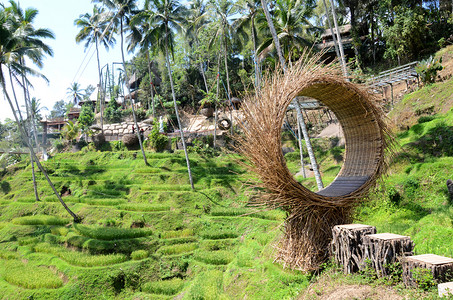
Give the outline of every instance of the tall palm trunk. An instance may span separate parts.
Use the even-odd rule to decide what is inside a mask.
[[[131,99],[131,103],[134,122],[136,128],[136,132],[139,142],[140,147],[145,164],[146,165],[148,165],[147,159],[145,154],[141,137],[136,116],[135,109],[133,101],[131,94],[130,88],[128,84],[129,82],[129,78],[127,73],[126,64],[124,56],[123,34],[123,20],[122,17],[120,21],[121,29],[121,34],[120,32],[121,40],[121,51],[123,68],[124,68],[126,84],[125,84]]]
[[[103,101],[105,98],[105,97],[102,92],[102,77],[100,65],[99,51],[98,48],[98,39],[96,35],[95,36],[95,42],[97,58],[98,71],[99,79],[99,85],[97,98],[100,104],[100,114],[101,130],[102,134],[104,134],[103,123],[103,110],[104,112],[103,105]]]
[[[343,47],[342,40],[337,21],[335,9],[334,4],[332,0],[328,0],[330,1],[333,18],[335,28],[338,41],[340,54],[341,58],[341,62],[343,71],[345,77],[348,77],[348,73],[347,71],[345,57]],[[358,56],[359,55],[355,56],[358,57]],[[354,26],[353,29],[354,31]]]
[[[314,173],[316,182],[317,182],[318,190],[324,189],[323,188],[323,184],[318,167],[314,154],[308,133],[300,107],[300,104],[298,100],[296,100],[296,110],[298,118],[299,124],[301,128],[306,144],[307,150],[311,163],[312,168]]]
[[[230,120],[231,122],[230,133],[233,134],[233,121],[232,110],[234,109],[232,104],[231,97],[231,91],[230,86],[229,73],[227,61],[227,45],[226,36],[224,36],[224,62],[226,75],[227,87],[227,96],[230,106]]]
[[[176,116],[180,132],[181,141],[183,145],[188,172],[190,182],[192,190],[195,190],[192,176],[189,158],[185,141],[183,129],[181,123],[177,105],[175,93],[174,89],[174,85],[172,75],[169,57],[168,48],[168,25],[166,22],[165,27],[165,55],[167,67],[170,83],[175,111]]]
[[[252,19],[251,28],[252,38],[254,58],[255,77],[255,81],[256,89],[260,90],[260,83],[261,79],[260,77],[261,75],[259,63],[256,53],[256,47],[255,30],[254,19]]]
[[[218,112],[218,103],[220,87],[219,83],[220,79],[220,54],[218,55],[217,72],[216,78],[217,82],[216,93],[215,112],[215,118],[214,137],[213,144],[214,148],[216,147],[217,133]]]
[[[152,80],[151,62],[149,54],[149,50],[147,50],[147,55],[148,69],[150,84],[151,92],[151,96],[152,108],[153,122],[155,118],[155,109],[154,94],[153,85],[154,87]],[[148,105],[148,110],[149,108],[149,103]]]
[[[298,101],[295,101],[296,107],[296,111],[298,116],[299,122],[306,144],[307,150],[311,163],[315,176],[316,182],[317,180],[318,189],[322,189],[323,186],[320,173],[317,167],[317,163],[314,154],[311,143],[302,114],[300,109],[300,105]],[[272,34],[274,43],[276,47],[277,52],[280,62],[285,73],[287,69],[285,61],[275,29],[271,18],[268,10],[266,0],[261,0],[262,5],[265,13],[269,28]],[[303,161],[300,162],[303,164]]]
[[[326,18],[328,23],[329,29],[330,29],[334,44],[336,54],[338,59],[340,59],[342,64],[342,62],[341,57],[339,51],[337,43],[337,38],[336,40],[335,34],[333,30],[332,24],[331,24],[329,11],[326,2],[326,0],[323,0],[323,4],[326,12]],[[343,63],[342,66],[343,68]]]
[[[24,121],[19,105],[18,100],[14,86],[13,79],[13,74],[10,69],[9,71],[9,75],[11,84],[11,87],[17,110],[19,115],[18,119],[21,124],[25,124]],[[30,160],[32,171],[32,182],[36,201],[39,201],[39,198],[37,189],[37,185],[34,167],[34,159],[30,152]],[[31,137],[27,134],[23,137],[26,138],[29,144],[33,144],[31,142]],[[25,100],[25,104],[27,113],[27,117],[29,118],[29,113],[27,101]],[[26,95],[24,92],[24,95],[25,99],[26,99]],[[30,130],[26,130],[25,132],[30,132]]]
[[[23,139],[27,145],[30,151],[31,156],[32,156],[41,172],[43,173],[50,186],[62,205],[65,209],[73,218],[74,222],[78,223],[82,219],[73,212],[69,208],[66,204],[62,199],[49,177],[47,173],[39,161],[36,155],[25,131],[17,115],[10,97],[7,91],[2,70],[0,66],[0,81],[1,87],[5,96],[9,104],[16,122],[20,133]]]
[[[261,2],[270,31],[273,38],[274,44],[275,45],[280,64],[285,72],[286,72],[286,65],[282,50],[280,44],[278,37],[269,12],[266,0],[261,0]]]

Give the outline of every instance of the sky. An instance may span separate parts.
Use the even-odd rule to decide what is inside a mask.
[[[43,111],[43,115],[49,114],[55,102],[60,100],[69,101],[67,90],[73,81],[79,83],[83,89],[90,85],[96,86],[98,79],[97,63],[94,44],[90,51],[85,51],[84,42],[77,44],[74,37],[81,30],[73,23],[79,16],[86,13],[92,14],[93,5],[90,0],[16,0],[24,11],[27,8],[36,8],[39,12],[34,22],[34,28],[48,28],[55,34],[55,40],[49,39],[44,40],[54,51],[53,57],[47,56],[44,60],[44,67],[39,71],[49,79],[48,85],[44,80],[35,78],[31,79],[34,89],[30,91],[32,97],[40,99],[41,106],[47,107],[49,111]],[[111,66],[112,62],[121,62],[121,57],[119,37],[116,37],[117,43],[107,52],[103,46],[100,47],[100,63],[101,67],[107,64]],[[7,118],[13,118],[10,108],[4,97],[0,95],[0,121],[3,122]],[[5,6],[9,6],[9,0],[0,0]],[[126,55],[126,60],[130,59],[133,55]],[[19,99],[23,104],[23,96],[19,95]]]

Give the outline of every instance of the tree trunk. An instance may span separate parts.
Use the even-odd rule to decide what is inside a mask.
[[[261,79],[260,76],[261,76],[259,64],[258,59],[256,53],[256,47],[255,30],[255,26],[254,19],[252,19],[251,28],[252,37],[254,61],[255,75],[255,82],[256,88],[259,92],[260,88],[260,83]]]
[[[15,111],[14,106],[7,92],[2,71],[0,66],[0,81],[5,97],[9,104],[21,135],[28,147],[32,156],[41,172],[43,173],[50,186],[62,205],[66,210],[73,218],[74,222],[78,223],[82,219],[73,212],[69,208],[66,204],[62,199],[49,177],[47,173],[39,161],[35,153],[31,144],[30,143],[26,133],[22,126],[20,121]]]
[[[285,72],[286,72],[286,65],[285,61],[276,31],[268,9],[267,2],[266,0],[261,0],[261,2],[266,19],[273,38],[274,43],[279,59],[280,64]]]
[[[147,159],[145,154],[138,124],[135,111],[134,103],[131,94],[130,88],[128,84],[129,82],[129,78],[127,74],[126,64],[124,56],[123,34],[123,22],[122,17],[120,22],[121,30],[121,35],[120,33],[121,39],[121,51],[123,68],[124,68],[126,84],[125,84],[131,99],[131,103],[134,122],[136,128],[136,132],[139,142],[140,147],[145,164],[146,165],[148,165]]]
[[[183,147],[185,155],[190,183],[192,190],[195,190],[191,171],[190,162],[185,141],[184,134],[180,119],[176,100],[172,75],[169,57],[168,48],[168,39],[167,41],[168,33],[168,26],[169,25],[165,24],[165,28],[166,30],[165,35],[165,53],[167,68],[169,75],[170,82],[175,111],[180,132],[181,140]]]
[[[216,98],[215,109],[215,121],[214,134],[214,138],[213,143],[214,149],[216,146],[217,126],[218,118],[218,110],[217,103],[219,99],[219,95],[220,85],[219,86],[220,76],[220,55],[219,53],[218,60],[218,64],[216,80],[217,80]]]
[[[348,75],[345,58],[343,47],[342,40],[336,17],[336,14],[334,4],[332,0],[330,0],[332,13],[333,17],[334,24],[336,31],[339,47],[340,54],[341,58],[341,62],[344,75],[347,79]]]
[[[155,116],[155,107],[154,98],[153,83],[152,78],[151,63],[149,54],[149,50],[147,50],[147,54],[148,68],[150,84],[151,92],[152,110],[153,120],[154,122]]]
[[[304,166],[303,154],[302,139],[302,135],[301,130],[302,132],[301,125],[301,119],[300,121],[299,116],[297,113],[297,120],[298,136],[298,140],[300,152],[300,156],[301,168],[303,176],[303,178],[306,178],[305,165]]]
[[[230,87],[229,74],[227,60],[227,49],[226,36],[224,36],[224,60],[226,76],[227,86],[227,97],[230,104],[230,119],[231,123],[230,132],[232,136],[233,134],[233,123],[232,110],[234,109],[232,104],[231,97],[231,91]]]
[[[338,59],[340,59],[340,62],[342,62],[338,47],[337,40],[335,36],[335,34],[333,30],[332,24],[331,24],[329,11],[325,0],[323,0],[324,7],[326,11],[326,16],[329,28],[331,32],[334,44],[336,54]],[[343,64],[342,63],[342,68],[344,68]],[[344,73],[344,70],[343,71]]]
[[[98,69],[99,81],[99,85],[97,98],[100,104],[100,111],[101,133],[104,134],[103,125],[103,101],[105,98],[105,97],[102,92],[102,77],[101,72],[99,55],[98,46],[98,40],[96,34],[95,36],[95,42],[97,58]]]
[[[317,185],[319,190],[323,189],[323,183],[321,177],[316,160],[308,133],[300,107],[300,104],[298,100],[296,100],[296,110],[300,124],[299,122],[306,144],[307,150],[311,163]]]

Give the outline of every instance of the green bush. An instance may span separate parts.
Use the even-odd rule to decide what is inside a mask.
[[[427,116],[422,116],[418,118],[417,123],[420,124],[432,121],[433,120],[437,117],[434,116],[430,116],[431,115]]]
[[[412,271],[413,280],[414,279],[418,287],[424,290],[428,290],[432,287],[433,287],[437,284],[434,278],[430,269],[421,268],[417,268]]]
[[[148,138],[150,143],[150,146],[157,152],[161,152],[167,147],[168,143],[168,137],[163,134],[162,135],[159,131],[159,123],[155,120],[153,124],[153,126]]]
[[[84,225],[78,224],[74,224],[74,228],[82,235],[95,239],[104,240],[112,240],[129,239],[147,236],[152,235],[151,229],[143,228],[126,228],[104,227],[92,227]]]
[[[161,281],[155,281],[146,283],[143,287],[143,291],[147,292],[148,293],[166,295],[170,296],[176,294],[182,290],[184,286],[184,281],[181,279],[177,278],[173,278],[173,279]]]
[[[131,253],[131,258],[134,260],[141,260],[147,258],[149,256],[149,252],[145,250],[136,250]]]
[[[432,56],[427,59],[420,62],[419,62],[415,68],[415,69],[418,75],[419,74],[421,79],[424,84],[429,84],[434,83],[437,76],[437,72],[443,69],[442,64],[441,66],[442,60],[442,58],[437,59]]]
[[[29,216],[14,218],[12,221],[13,224],[20,225],[65,225],[71,222],[69,219],[65,219],[53,216],[43,215],[37,215],[33,216]]]

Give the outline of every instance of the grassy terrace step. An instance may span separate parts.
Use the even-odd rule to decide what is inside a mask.
[[[189,243],[177,244],[159,247],[158,253],[162,254],[163,255],[177,255],[185,253],[189,253],[193,251],[198,248],[198,243],[193,242],[195,243]]]
[[[96,226],[96,227],[78,224],[74,224],[74,228],[82,235],[88,237],[101,240],[110,240],[129,239],[143,237],[152,235],[151,229],[145,228],[127,228],[105,227],[100,227]]]
[[[130,253],[135,251],[149,249],[154,250],[157,245],[157,242],[152,240],[151,238],[145,237],[129,239],[111,240],[104,240],[94,239],[87,237],[74,234],[69,234],[68,237],[62,239],[57,236],[53,238],[55,242],[60,242],[64,241],[69,245],[73,247],[90,251],[90,253],[99,253],[103,254],[108,253]],[[49,240],[53,236],[47,235],[45,236],[50,238],[45,240]]]
[[[70,219],[60,218],[55,216],[41,215],[33,215],[35,216],[30,216],[20,217],[12,219],[11,223],[18,225],[64,225],[68,224],[73,221]]]
[[[127,256],[124,254],[120,254],[96,255],[92,255],[85,253],[76,251],[72,251],[59,246],[55,246],[48,243],[41,243],[34,246],[33,249],[36,252],[40,252],[50,254],[56,256],[70,264],[76,266],[86,267],[105,266],[124,262],[128,260]]]
[[[182,279],[176,278],[175,278],[168,280],[156,281],[152,281],[144,284],[142,290],[147,293],[161,295],[166,295],[171,296],[175,295],[180,292],[183,288],[185,283]]]
[[[284,216],[284,212],[279,210],[265,211],[258,211],[252,208],[214,208],[210,213],[211,216],[239,217],[247,217],[263,219],[270,220],[283,220]]]
[[[213,251],[199,250],[194,252],[194,259],[201,262],[208,264],[215,265],[226,265],[233,261],[234,258],[234,254],[230,251],[223,250]]]

